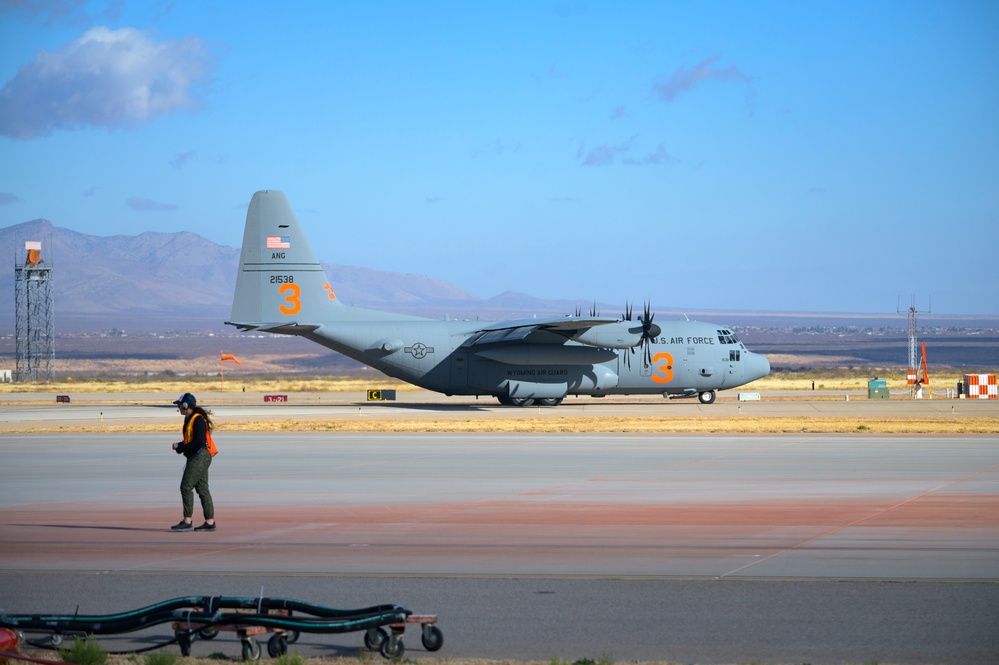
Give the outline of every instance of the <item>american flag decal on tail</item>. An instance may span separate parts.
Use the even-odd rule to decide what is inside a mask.
[[[290,236],[266,236],[266,249],[290,249]]]

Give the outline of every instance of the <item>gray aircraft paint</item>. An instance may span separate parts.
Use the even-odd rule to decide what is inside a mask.
[[[770,369],[767,359],[748,350],[726,326],[687,320],[655,323],[648,309],[636,319],[578,315],[493,322],[437,320],[347,306],[339,301],[284,194],[272,189],[255,193],[248,208],[240,263],[230,320],[225,322],[240,329],[301,336],[401,380],[448,395],[491,395],[510,405],[555,404],[568,395],[659,394],[669,397],[698,395],[703,403],[713,402],[717,390],[734,388],[767,375]]]

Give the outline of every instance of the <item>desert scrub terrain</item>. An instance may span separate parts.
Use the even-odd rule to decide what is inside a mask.
[[[160,374],[136,376],[125,374],[100,377],[60,378],[49,382],[27,383],[0,383],[0,393],[44,394],[73,392],[80,393],[173,393],[218,391],[223,389],[222,379],[217,375],[203,374],[183,377],[172,374]],[[284,376],[241,374],[232,370],[225,379],[225,390],[229,392],[272,393],[338,393],[363,392],[371,388],[417,391],[422,389],[410,384],[378,374],[363,377],[353,376],[312,377],[294,374]],[[876,377],[887,380],[889,389],[894,392],[907,390],[905,376],[900,372],[859,369],[851,370],[781,371],[735,389],[721,392],[718,397],[733,396],[738,392],[811,391],[832,391],[837,392],[866,391],[868,381]],[[963,376],[954,372],[932,375],[926,388],[942,392],[948,389],[954,390]]]

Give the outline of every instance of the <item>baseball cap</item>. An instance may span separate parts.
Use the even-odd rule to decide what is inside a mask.
[[[196,399],[191,393],[186,393],[172,403],[179,406],[186,403],[187,407],[185,408],[191,408],[196,406]]]

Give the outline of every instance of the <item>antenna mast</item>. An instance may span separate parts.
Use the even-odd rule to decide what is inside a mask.
[[[907,384],[912,385],[918,382],[925,384],[929,382],[926,367],[926,360],[925,341],[922,345],[922,356],[920,360],[917,354],[917,310],[915,306],[915,297],[912,295],[908,312],[908,347]],[[901,313],[900,307],[897,306],[897,312]],[[922,377],[919,377],[920,369],[922,370]],[[927,314],[931,311],[931,302]]]

